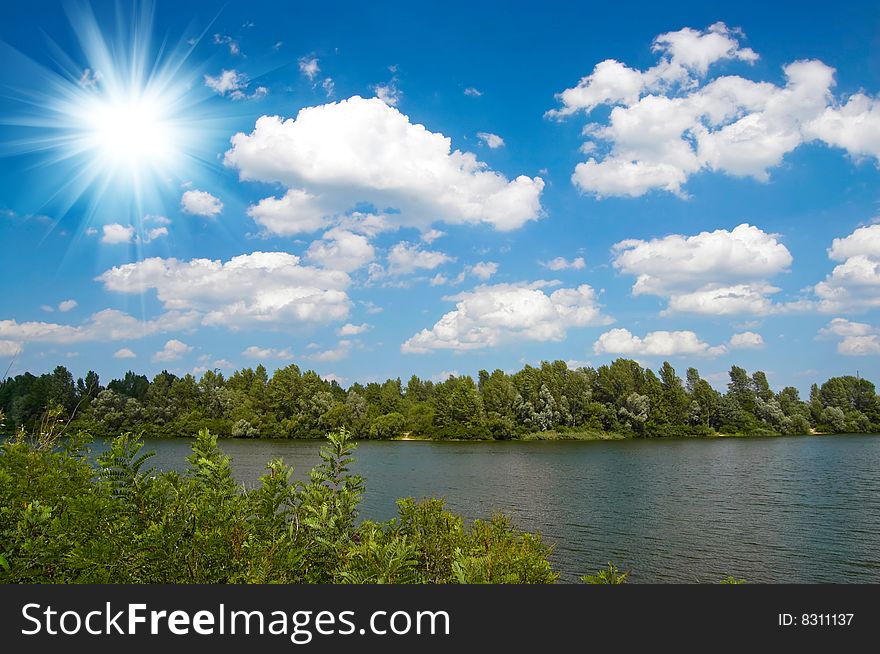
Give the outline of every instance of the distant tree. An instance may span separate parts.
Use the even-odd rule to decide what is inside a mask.
[[[662,422],[674,424],[684,424],[687,420],[689,401],[687,394],[682,384],[681,378],[677,375],[674,369],[668,361],[664,361],[659,373],[660,380],[662,387],[662,398],[660,410]]]
[[[136,399],[140,402],[144,400],[150,384],[148,378],[144,375],[138,375],[130,370],[124,376],[122,380],[115,379],[108,383],[107,388],[120,395]]]

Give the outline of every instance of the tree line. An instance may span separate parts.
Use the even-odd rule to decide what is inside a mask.
[[[112,436],[129,430],[148,436],[191,436],[204,427],[224,438],[321,438],[329,431],[345,428],[357,438],[387,439],[401,436],[484,439],[594,437],[609,433],[629,437],[788,434],[820,432],[880,432],[880,403],[873,383],[857,376],[839,376],[811,386],[809,398],[803,400],[794,386],[773,392],[764,373],[731,366],[726,392],[719,392],[691,366],[682,378],[668,361],[657,372],[622,357],[607,365],[570,369],[564,361],[542,362],[540,366],[527,365],[516,373],[480,370],[477,378],[456,375],[437,383],[413,375],[404,385],[399,378],[344,387],[292,364],[278,369],[270,376],[263,365],[241,369],[227,376],[218,371],[207,371],[199,378],[162,371],[151,379],[132,371],[104,385],[94,370],[78,380],[63,365],[44,375],[22,374],[0,382],[0,412],[5,415],[6,432],[38,432],[50,423],[99,436]]]

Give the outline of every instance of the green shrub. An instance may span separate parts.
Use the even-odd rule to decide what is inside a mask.
[[[351,472],[355,442],[344,428],[330,434],[320,453],[321,461],[303,482],[291,482],[291,469],[279,460],[270,462],[258,486],[250,491],[234,484],[230,459],[218,447],[216,435],[201,429],[193,444],[186,473],[155,473],[145,468],[151,454],[143,452],[143,442],[128,433],[115,438],[94,466],[89,457],[88,440],[77,436],[62,442],[50,434],[35,441],[13,438],[0,445],[0,583],[550,583],[557,579],[548,559],[551,550],[539,537],[517,531],[502,516],[465,526],[463,519],[445,510],[440,500],[398,502],[399,517],[386,523],[358,522],[358,510],[364,489],[363,479]]]
[[[609,562],[607,568],[599,570],[595,575],[585,575],[581,577],[582,582],[589,584],[616,585],[625,583],[629,573],[625,572],[621,573],[615,565]]]

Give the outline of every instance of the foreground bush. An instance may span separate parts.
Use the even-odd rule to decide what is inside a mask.
[[[362,478],[350,472],[354,445],[348,432],[343,429],[331,434],[321,450],[321,462],[303,483],[291,481],[291,469],[279,460],[270,462],[259,486],[250,491],[235,486],[229,458],[218,449],[216,436],[203,429],[194,440],[187,473],[154,473],[145,467],[152,453],[141,453],[143,443],[129,435],[118,436],[94,466],[89,458],[88,439],[76,436],[59,445],[48,438],[34,443],[18,437],[0,446],[0,583],[553,583],[558,577],[547,560],[551,549],[537,536],[517,531],[501,516],[466,526],[462,518],[445,510],[440,500],[399,500],[399,517],[386,523],[358,522],[358,508],[365,487]]]

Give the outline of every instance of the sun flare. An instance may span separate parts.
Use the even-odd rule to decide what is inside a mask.
[[[161,103],[152,98],[135,95],[119,100],[97,98],[89,104],[87,118],[84,127],[94,151],[93,156],[101,158],[110,166],[126,166],[131,170],[153,166],[163,163],[174,144],[173,134],[175,130]]]
[[[204,105],[210,95],[202,91],[201,71],[189,61],[196,40],[182,41],[176,46],[151,44],[153,9],[146,1],[129,21],[116,19],[116,32],[104,30],[87,4],[70,11],[69,18],[82,53],[79,59],[62,52],[57,59],[59,69],[40,68],[22,56],[22,63],[36,68],[33,87],[18,89],[23,113],[13,122],[27,136],[16,143],[17,153],[35,153],[42,157],[41,165],[58,180],[52,192],[52,200],[60,203],[59,214],[75,206],[86,206],[85,229],[97,213],[109,214],[117,220],[127,212],[133,221],[150,211],[159,211],[184,182],[191,180],[212,159],[208,147],[210,135],[222,128],[224,117]]]

